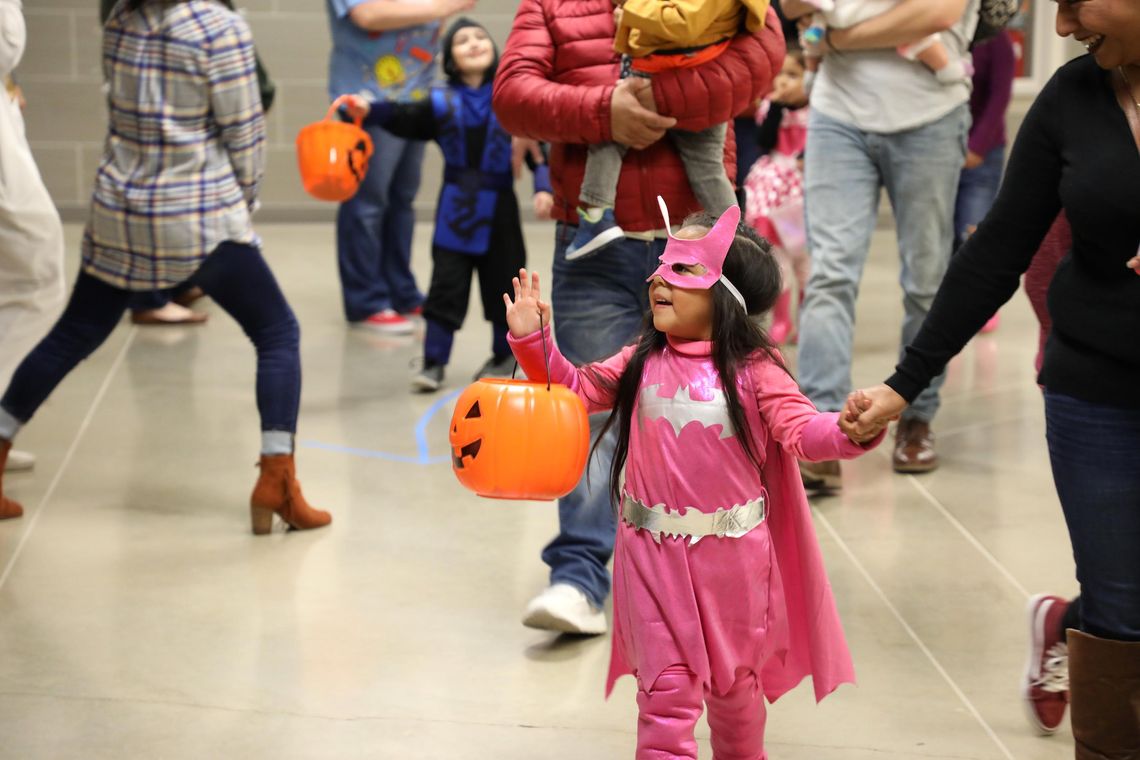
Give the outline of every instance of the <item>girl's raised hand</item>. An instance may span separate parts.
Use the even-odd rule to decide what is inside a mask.
[[[551,306],[540,299],[539,275],[533,271],[528,278],[527,269],[520,269],[518,277],[513,278],[514,296],[513,302],[509,294],[504,294],[507,322],[511,335],[516,338],[523,338],[539,330],[550,322],[551,314]]]

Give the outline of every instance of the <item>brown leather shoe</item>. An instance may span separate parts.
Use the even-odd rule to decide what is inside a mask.
[[[820,492],[838,490],[841,485],[841,477],[840,464],[838,460],[829,460],[818,462],[806,462],[802,461],[798,463],[802,481],[806,490]]]
[[[277,514],[292,530],[304,530],[322,527],[331,523],[331,516],[328,512],[314,508],[307,503],[296,478],[293,454],[262,455],[259,462],[260,474],[251,497],[251,513],[252,533],[259,535],[271,533],[273,516]]]
[[[0,520],[21,517],[23,514],[23,508],[19,503],[4,497],[3,492],[3,474],[8,456],[12,446],[11,442],[6,440],[0,439]]]
[[[939,462],[934,446],[934,437],[927,422],[916,419],[904,419],[897,424],[895,446],[892,458],[893,469],[900,473],[924,473],[938,468]]]

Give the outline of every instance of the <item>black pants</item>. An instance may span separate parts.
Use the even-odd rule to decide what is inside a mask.
[[[525,251],[521,248],[508,247],[506,251],[492,250],[482,255],[471,255],[454,252],[440,247],[433,247],[433,269],[430,286],[424,308],[425,317],[454,332],[461,328],[468,309],[472,277],[477,271],[485,318],[493,324],[506,325],[505,308],[502,297],[504,293],[513,293],[512,279],[525,264]]]

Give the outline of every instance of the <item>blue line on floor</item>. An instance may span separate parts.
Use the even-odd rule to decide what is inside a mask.
[[[351,447],[308,440],[299,441],[299,444],[303,447],[403,463],[427,465],[432,465],[450,462],[450,455],[430,456],[426,430],[430,421],[440,409],[450,404],[463,391],[461,389],[442,396],[423,413],[415,425],[414,434],[417,447],[417,456],[411,456],[361,448]]]
[[[459,389],[445,395],[440,398],[425,411],[415,426],[415,436],[420,459],[426,463],[433,461],[450,461],[450,454],[441,458],[437,457],[433,460],[429,456],[426,428],[430,420],[442,407],[450,405],[461,393],[463,389]]]

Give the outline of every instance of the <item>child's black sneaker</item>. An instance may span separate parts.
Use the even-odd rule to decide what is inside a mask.
[[[444,369],[445,365],[429,361],[425,361],[422,367],[413,377],[411,381],[411,386],[414,391],[425,393],[430,393],[438,390],[442,387],[444,378]]]

